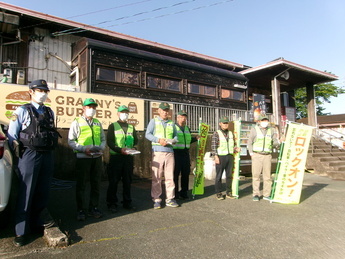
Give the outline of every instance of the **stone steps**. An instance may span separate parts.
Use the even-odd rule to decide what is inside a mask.
[[[309,147],[308,157],[307,162],[307,168],[313,168],[316,174],[325,175],[333,179],[341,180],[345,180],[345,151],[337,147],[333,147],[329,144],[320,140],[312,139],[313,143]]]

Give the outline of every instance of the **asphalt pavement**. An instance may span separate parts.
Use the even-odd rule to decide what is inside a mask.
[[[104,217],[100,219],[87,218],[84,222],[76,221],[75,182],[57,181],[51,192],[50,213],[58,223],[61,229],[69,236],[70,246],[54,248],[46,246],[44,239],[40,235],[32,236],[31,242],[23,247],[14,247],[12,241],[14,237],[13,223],[0,232],[0,258],[165,258],[298,258],[312,258],[345,259],[345,181],[338,181],[306,172],[304,181],[300,204],[296,205],[280,204],[262,200],[253,203],[251,193],[251,178],[240,181],[240,198],[235,200],[228,199],[219,201],[215,198],[213,181],[205,181],[205,194],[188,200],[178,201],[182,206],[176,208],[164,207],[159,210],[154,210],[150,198],[150,180],[135,179],[133,186],[133,203],[136,207],[136,212],[130,212],[120,207],[118,213],[112,214],[107,211],[105,199],[107,181],[102,182],[102,188],[100,209],[105,213]],[[190,187],[193,182],[193,176],[190,176]]]

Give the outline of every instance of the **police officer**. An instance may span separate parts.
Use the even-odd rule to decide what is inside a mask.
[[[222,193],[222,175],[225,169],[226,179],[226,197],[230,199],[236,198],[232,194],[231,190],[232,180],[232,172],[234,160],[233,153],[239,151],[235,146],[234,137],[232,131],[228,130],[229,118],[225,116],[221,118],[219,123],[220,129],[214,132],[212,136],[212,140],[211,147],[215,158],[216,170],[215,188],[216,196],[217,200],[224,200],[224,196]]]
[[[252,128],[249,135],[248,140],[247,148],[252,160],[252,177],[253,197],[253,201],[260,201],[260,176],[262,173],[263,181],[263,200],[270,200],[270,196],[272,183],[271,176],[271,168],[272,152],[273,146],[278,146],[280,142],[277,137],[277,132],[270,125],[268,117],[264,115],[259,117],[258,125]]]
[[[13,115],[9,125],[8,135],[10,144],[19,158],[18,163],[18,172],[19,182],[17,204],[15,214],[15,228],[16,236],[13,243],[17,246],[23,246],[29,241],[27,236],[31,231],[40,230],[48,226],[40,218],[40,214],[47,206],[51,179],[53,175],[54,167],[53,149],[57,146],[58,136],[54,123],[54,114],[52,110],[43,104],[46,100],[49,92],[48,86],[45,80],[33,80],[29,85],[29,93],[31,97],[31,103],[26,104],[16,109]]]
[[[129,110],[127,106],[123,105],[118,108],[118,114],[119,120],[109,125],[107,133],[107,143],[110,149],[110,159],[107,172],[108,174],[109,184],[107,192],[107,202],[109,211],[113,213],[117,212],[117,204],[118,200],[117,195],[117,187],[119,182],[122,181],[123,187],[123,207],[128,210],[133,210],[131,194],[131,186],[134,162],[133,156],[128,151],[133,150],[135,145],[137,145],[138,140],[135,128],[133,125],[126,123],[129,115]]]
[[[90,98],[86,98],[83,103],[83,112],[82,116],[75,118],[71,125],[68,136],[68,144],[74,151],[76,155],[76,169],[77,179],[76,192],[77,210],[78,208],[77,220],[82,221],[86,219],[87,207],[85,200],[86,179],[90,178],[90,196],[88,208],[88,215],[95,218],[99,218],[103,216],[103,214],[98,208],[100,189],[101,177],[103,170],[103,164],[102,157],[106,142],[105,135],[100,121],[94,117],[96,113],[96,109],[98,105],[94,99]]]
[[[189,154],[190,144],[197,141],[197,137],[192,137],[189,127],[186,125],[187,119],[187,114],[185,110],[181,110],[177,115],[175,126],[176,127],[178,142],[173,146],[174,152],[175,163],[174,172],[175,194],[175,199],[188,199],[189,178],[190,172],[190,156]],[[181,174],[181,191],[179,191],[179,177]]]

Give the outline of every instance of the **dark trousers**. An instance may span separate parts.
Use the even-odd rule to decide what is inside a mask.
[[[190,159],[189,152],[185,150],[181,151],[175,151],[174,154],[175,162],[174,173],[175,193],[175,197],[181,196],[186,198],[189,187],[190,164]],[[179,192],[179,177],[181,174],[181,188]]]
[[[53,175],[54,167],[53,155],[52,151],[42,152],[35,151],[27,148],[18,162],[18,170],[19,184],[17,202],[15,220],[15,227],[16,235],[22,235],[30,233],[30,227],[35,227],[42,226],[43,223],[40,219],[40,213],[47,207],[51,180]]]
[[[85,195],[85,191],[88,178],[90,183],[90,188],[89,209],[93,208],[98,207],[100,191],[100,187],[101,177],[103,171],[103,167],[102,156],[97,158],[77,158],[76,165],[77,180],[76,189],[76,195],[77,207],[78,211],[87,209]]]
[[[215,188],[215,192],[218,193],[222,192],[222,175],[224,170],[225,170],[226,176],[226,191],[227,193],[231,193],[232,176],[233,164],[234,160],[233,155],[228,154],[230,155],[220,156],[219,157],[220,164],[216,164],[216,171]]]
[[[113,205],[117,205],[118,200],[117,195],[118,183],[122,180],[123,188],[123,194],[122,192],[123,200],[123,205],[126,206],[130,205],[132,201],[131,196],[131,187],[133,171],[133,167],[134,161],[133,156],[129,155],[123,155],[117,154],[119,155],[111,155],[107,171],[108,175],[109,184],[107,192],[107,202],[108,206]]]

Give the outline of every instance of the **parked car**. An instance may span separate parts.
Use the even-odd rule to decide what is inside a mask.
[[[13,157],[8,144],[8,140],[4,131],[4,127],[5,126],[1,125],[0,130],[0,226],[5,226],[6,222],[9,220],[5,218],[8,214],[6,209],[9,201],[11,191],[13,170]]]

